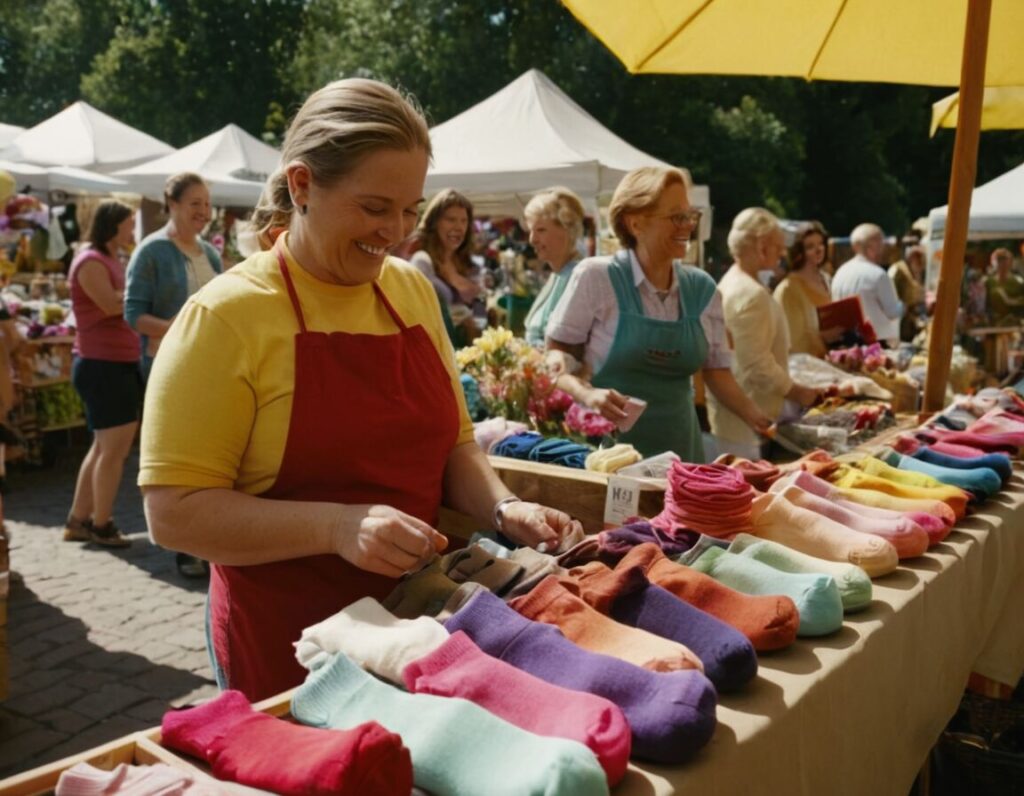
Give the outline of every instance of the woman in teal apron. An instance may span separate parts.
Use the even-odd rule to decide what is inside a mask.
[[[729,369],[731,361],[722,315],[721,301],[712,278],[700,269],[675,263],[685,255],[688,240],[699,223],[700,213],[690,207],[686,192],[687,178],[679,169],[647,167],[628,173],[616,189],[610,208],[610,221],[623,248],[612,258],[587,258],[576,267],[565,294],[549,320],[546,340],[550,361],[563,371],[557,383],[579,402],[598,410],[611,421],[624,421],[629,397],[645,400],[648,406],[630,431],[620,435],[620,440],[634,445],[646,457],[671,449],[687,462],[705,461],[693,397],[692,377],[699,369],[710,392],[755,430],[764,433],[772,423],[740,388]]]
[[[577,244],[583,229],[584,210],[581,200],[567,188],[551,188],[534,196],[524,208],[524,217],[530,236],[530,241],[539,259],[551,268],[552,273],[535,300],[525,321],[525,338],[532,346],[543,346],[549,318],[566,290],[572,272],[579,259]]]

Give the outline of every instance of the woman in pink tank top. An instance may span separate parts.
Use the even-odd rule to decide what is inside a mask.
[[[126,266],[116,257],[119,251],[133,242],[134,210],[120,202],[108,199],[98,206],[88,235],[89,245],[74,258],[69,275],[72,303],[77,329],[74,347],[73,384],[84,402],[88,426],[94,434],[93,442],[80,468],[73,503],[66,523],[64,539],[121,548],[130,544],[114,523],[111,515],[126,459],[139,424],[142,390],[139,338],[122,317]]]

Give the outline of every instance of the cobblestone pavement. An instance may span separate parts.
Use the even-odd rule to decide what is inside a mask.
[[[56,466],[44,470],[8,473],[11,488],[4,500],[5,522],[11,536],[11,587],[8,605],[9,697],[0,704],[0,777],[5,777],[158,724],[166,708],[201,700],[216,693],[205,647],[203,622],[206,582],[183,579],[176,571],[172,554],[151,544],[146,534],[141,497],[135,483],[138,465],[137,452],[128,461],[114,517],[133,540],[131,548],[116,551],[61,541],[63,524],[72,496],[77,468],[85,450],[80,446],[60,451]]]

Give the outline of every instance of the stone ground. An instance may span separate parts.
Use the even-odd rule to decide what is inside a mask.
[[[216,693],[205,645],[203,625],[206,581],[184,579],[176,571],[172,554],[151,544],[147,537],[140,493],[135,485],[138,463],[137,451],[129,458],[114,516],[134,542],[127,550],[111,550],[61,541],[63,523],[72,497],[76,472],[86,448],[80,445],[59,450],[56,466],[44,470],[8,472],[9,491],[4,500],[5,521],[11,538],[11,586],[8,605],[9,695],[0,705],[0,777],[8,776],[158,724],[167,708],[199,701]]]

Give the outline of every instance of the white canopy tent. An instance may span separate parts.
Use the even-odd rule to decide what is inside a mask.
[[[154,200],[162,200],[164,184],[167,178],[173,174],[189,171],[200,174],[210,185],[212,202],[216,205],[253,207],[257,203],[267,178],[278,166],[281,153],[234,124],[230,124],[220,130],[175,152],[145,163],[116,172],[115,176],[126,181],[132,190]]]
[[[61,191],[71,194],[128,192],[129,188],[123,180],[74,167],[42,166],[0,160],[0,171],[6,171],[14,178],[19,190],[29,188],[32,193],[45,195],[52,191]]]
[[[80,100],[33,127],[17,135],[6,148],[0,151],[0,159],[43,166],[71,167],[87,169],[105,174],[173,152],[173,147],[114,118]]]
[[[974,189],[971,200],[968,233],[968,239],[977,240],[1024,237],[1024,162],[1017,167],[985,184]],[[929,239],[941,240],[945,229],[947,207],[943,206],[929,211]]]
[[[425,190],[429,194],[445,188],[454,188],[470,197],[478,214],[519,213],[534,192],[560,184],[576,192],[596,213],[599,199],[609,196],[626,172],[644,166],[666,166],[670,165],[639,150],[605,128],[540,71],[532,68],[495,94],[431,130],[434,162],[428,173]],[[710,208],[708,187],[694,186],[689,199],[697,207]],[[711,227],[707,212],[700,236],[706,239]]]
[[[0,123],[0,148],[8,146],[16,136],[25,131],[25,128],[19,126],[2,123]]]

